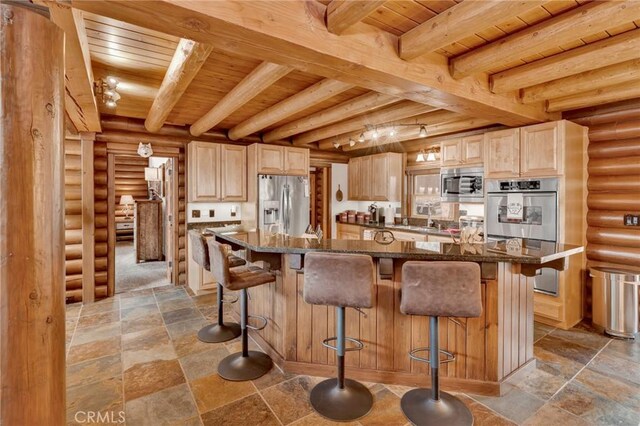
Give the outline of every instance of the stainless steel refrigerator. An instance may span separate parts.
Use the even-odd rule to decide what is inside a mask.
[[[310,222],[310,214],[309,181],[307,177],[293,176],[258,175],[258,228],[267,231],[270,225],[280,223],[282,232],[294,237],[301,236],[307,228]]]

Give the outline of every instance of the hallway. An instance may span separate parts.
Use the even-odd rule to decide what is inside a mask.
[[[129,241],[121,241],[116,243],[116,276],[115,293],[122,293],[132,291],[152,288],[171,284],[167,278],[167,269],[166,262],[162,261],[136,263],[134,247],[133,243]]]

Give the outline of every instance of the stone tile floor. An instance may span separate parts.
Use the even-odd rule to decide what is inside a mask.
[[[67,419],[69,424],[88,424],[88,415],[93,415],[92,424],[107,424],[148,425],[321,425],[332,424],[314,413],[308,402],[309,391],[321,378],[285,374],[275,368],[267,375],[255,381],[241,383],[224,381],[216,373],[218,362],[227,355],[239,350],[239,341],[222,344],[205,344],[196,339],[196,330],[215,319],[215,294],[193,297],[182,287],[165,286],[119,294],[114,298],[86,306],[76,304],[67,306]],[[475,425],[640,425],[640,343],[609,339],[592,331],[584,324],[566,332],[537,323],[535,329],[537,368],[527,375],[510,382],[506,394],[500,398],[474,395],[459,395],[474,413]],[[376,401],[372,412],[353,425],[406,425],[407,421],[400,411],[400,396],[410,388],[370,383]]]

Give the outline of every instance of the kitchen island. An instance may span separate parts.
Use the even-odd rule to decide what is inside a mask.
[[[276,282],[251,289],[250,314],[268,318],[267,328],[251,334],[267,353],[287,372],[323,376],[334,376],[335,353],[322,345],[322,340],[334,335],[335,314],[333,308],[306,304],[303,299],[303,282],[304,254],[313,251],[368,254],[374,258],[377,300],[375,306],[360,313],[353,309],[347,309],[346,334],[364,342],[364,350],[348,352],[346,356],[347,374],[357,380],[414,386],[427,386],[429,366],[409,359],[408,352],[414,348],[428,346],[428,318],[402,315],[399,309],[402,265],[406,260],[478,262],[481,267],[483,314],[478,318],[454,318],[440,321],[440,346],[456,355],[456,361],[441,366],[440,380],[444,389],[500,396],[505,378],[524,371],[533,366],[533,278],[538,268],[549,267],[561,270],[567,268],[570,256],[582,252],[582,247],[543,242],[516,240],[479,244],[465,244],[395,241],[388,244],[359,240],[322,240],[286,237],[255,231],[222,232],[211,230],[218,241],[231,245],[234,250],[244,250],[248,262],[262,262],[277,274]]]

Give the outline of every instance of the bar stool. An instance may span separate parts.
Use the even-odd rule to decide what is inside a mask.
[[[263,321],[263,325],[259,327],[248,326],[248,288],[270,283],[275,281],[275,275],[255,266],[249,266],[231,269],[228,254],[230,248],[211,239],[207,242],[211,261],[211,272],[215,279],[228,290],[236,291],[240,289],[242,351],[228,356],[221,361],[218,367],[218,373],[222,378],[232,381],[244,381],[256,379],[267,373],[274,366],[271,358],[263,352],[248,350],[248,329],[261,330],[267,326],[267,318],[252,315],[251,318],[258,318]]]
[[[340,254],[315,252],[304,255],[304,285],[303,296],[306,303],[332,306],[336,307],[336,336],[323,340],[324,346],[337,351],[337,378],[324,380],[313,388],[310,395],[310,403],[319,414],[334,421],[348,421],[357,419],[365,415],[371,410],[373,403],[373,396],[367,387],[357,381],[345,378],[344,358],[346,351],[361,350],[364,346],[359,340],[345,336],[345,307],[353,307],[361,313],[360,308],[371,308],[375,300],[375,292],[372,260],[370,256],[354,254]],[[355,343],[355,347],[346,348],[346,340]],[[336,341],[336,346],[329,345],[330,341]]]
[[[415,389],[408,392],[401,398],[401,408],[406,417],[416,425],[473,425],[473,415],[462,401],[449,393],[441,392],[439,388],[439,364],[454,361],[455,357],[452,353],[439,349],[438,331],[439,317],[454,317],[473,318],[481,315],[482,308],[479,265],[471,262],[429,262],[409,261],[404,264],[402,270],[401,297],[400,311],[404,314],[426,316],[430,316],[430,347],[413,349],[409,354],[412,359],[429,363],[431,368],[431,389]],[[419,357],[415,353],[429,350],[429,359]],[[440,361],[439,352],[446,354],[446,360]]]
[[[235,303],[239,299],[225,299],[222,285],[218,282],[217,287],[217,306],[218,314],[217,323],[208,325],[199,330],[198,335],[198,339],[206,343],[219,343],[232,340],[241,335],[240,325],[236,323],[225,323],[223,319],[224,314],[223,309],[223,303]],[[210,265],[209,252],[207,245],[207,239],[199,231],[192,230],[188,232],[192,245],[192,259],[207,271],[211,271]],[[229,266],[234,267],[243,266],[246,262],[242,259],[234,255],[229,255]]]

